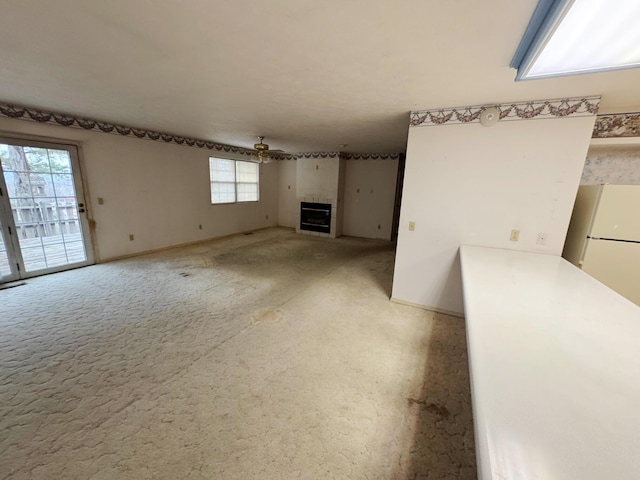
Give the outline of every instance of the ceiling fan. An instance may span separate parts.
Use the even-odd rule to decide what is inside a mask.
[[[264,143],[263,144],[264,136],[258,136],[259,143],[254,144],[254,148],[257,152],[256,151],[255,158],[258,163],[270,163],[275,159],[270,155],[273,153],[285,153],[281,150],[269,150],[269,145]]]

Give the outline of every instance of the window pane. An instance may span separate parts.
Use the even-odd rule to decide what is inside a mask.
[[[21,194],[20,184],[14,172],[10,172],[5,170],[4,176],[9,197],[14,198],[18,196],[19,189]],[[30,192],[26,192],[23,196],[28,194]]]
[[[73,182],[73,176],[70,174],[52,174],[55,193],[58,198],[73,200],[75,197],[75,188]]]
[[[83,241],[78,241],[76,242],[68,242],[64,244],[69,263],[75,263],[82,262],[86,261],[86,255]]]
[[[21,250],[24,262],[25,270],[30,271],[45,269],[47,266],[46,261],[43,249],[41,245],[38,246],[27,248],[22,247]]]
[[[238,193],[238,202],[249,201],[258,201],[258,183],[238,183],[237,187]]]
[[[10,198],[17,198],[32,197],[29,175],[30,174],[21,172],[22,173],[9,172],[5,170],[4,175],[8,193]]]
[[[238,202],[253,201],[258,201],[258,194],[259,190],[258,186],[259,172],[259,164],[251,162],[236,161]]]
[[[20,148],[24,151],[24,156],[29,166],[28,170],[33,173],[50,173],[50,164],[47,149],[35,147],[13,147],[16,148]]]
[[[216,182],[211,182],[211,203],[232,203],[236,201],[235,192],[235,183],[227,182],[228,183]]]
[[[15,163],[12,158],[13,151],[11,146],[4,144],[0,144],[0,163],[2,167],[5,172],[11,171],[15,171],[15,167],[16,167]]]
[[[59,244],[43,245],[44,255],[45,253],[46,264],[48,268],[69,264],[67,257],[64,244],[60,243]]]
[[[221,159],[210,157],[210,180],[213,182],[235,182],[235,163],[233,160]]]
[[[46,196],[51,197],[55,196],[52,178],[50,174],[35,174],[31,173],[33,174],[29,174],[29,180],[31,188],[31,193],[33,197],[42,197]]]
[[[240,182],[251,182],[258,183],[259,165],[256,163],[250,162],[236,161],[237,181]]]
[[[48,149],[50,164],[52,173],[72,173],[69,152],[65,150]]]

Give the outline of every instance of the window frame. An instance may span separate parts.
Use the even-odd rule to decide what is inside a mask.
[[[245,203],[255,203],[260,202],[260,179],[261,173],[260,168],[260,164],[254,162],[223,157],[209,156],[210,197],[211,205],[225,205]],[[228,162],[233,162],[233,182],[229,181],[215,180],[214,175],[213,162],[216,160],[220,160]],[[214,194],[213,189],[214,183],[221,184],[234,184],[234,201],[226,201],[214,202],[213,196]],[[238,163],[256,165],[256,181],[254,182],[238,181]],[[238,185],[252,185],[256,184],[256,200],[239,200]]]

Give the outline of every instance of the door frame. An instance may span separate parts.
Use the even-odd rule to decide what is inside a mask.
[[[8,192],[3,174],[0,174],[0,199],[0,223],[2,223],[2,231],[0,233],[3,237],[5,247],[10,271],[8,275],[3,275],[0,283],[15,281],[20,279],[20,271],[16,265],[23,264],[20,247],[15,245],[16,236],[11,233],[15,228],[13,217],[8,200]],[[3,223],[2,219],[8,219],[9,223]],[[3,201],[6,195],[7,201]],[[9,204],[9,209],[6,208]]]
[[[69,152],[74,187],[77,201],[84,204],[84,212],[78,212],[78,217],[80,221],[83,241],[85,250],[86,260],[82,262],[47,268],[31,272],[16,268],[15,262],[24,266],[15,223],[8,198],[8,191],[5,184],[4,175],[0,173],[0,185],[4,190],[7,201],[0,201],[0,209],[9,223],[4,227],[9,226],[13,233],[8,240],[5,232],[5,244],[11,244],[13,252],[8,252],[12,274],[8,277],[9,281],[29,278],[91,265],[96,263],[92,224],[93,223],[83,169],[80,154],[80,145],[74,142],[40,137],[36,138],[18,134],[14,135],[4,132],[0,132],[0,143],[16,146],[65,150]],[[6,206],[10,208],[6,212]],[[4,282],[6,277],[2,277]]]

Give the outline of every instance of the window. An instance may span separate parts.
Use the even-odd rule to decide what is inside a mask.
[[[259,164],[251,162],[240,161],[210,157],[209,160],[211,188],[211,203],[214,204],[259,201]]]

